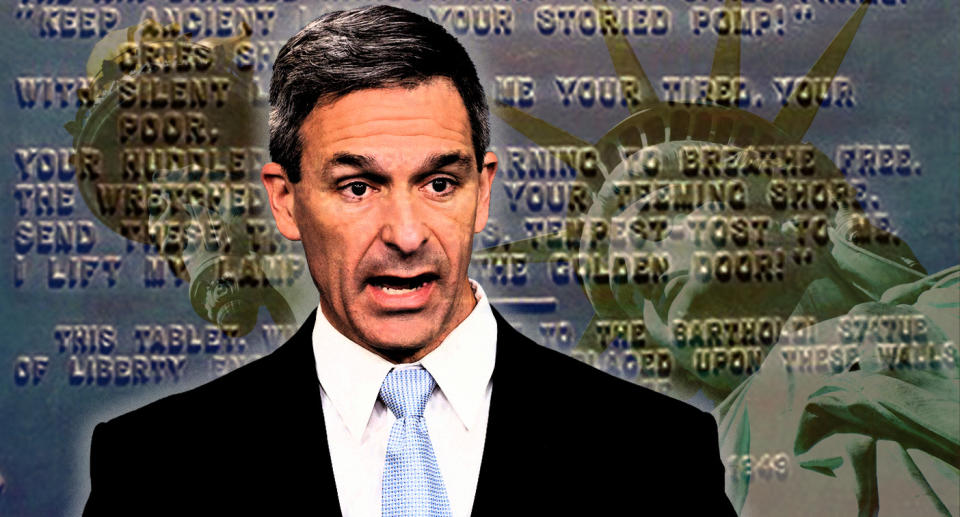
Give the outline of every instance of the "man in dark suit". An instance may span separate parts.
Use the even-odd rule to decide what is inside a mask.
[[[288,238],[302,242],[321,303],[293,338],[271,354],[197,389],[161,400],[96,427],[91,456],[92,492],[84,514],[213,514],[418,515],[561,514],[722,515],[733,513],[724,493],[715,422],[709,414],[616,378],[537,345],[517,332],[491,307],[480,286],[466,277],[474,236],[485,226],[497,157],[485,151],[489,143],[485,98],[474,67],[464,49],[441,27],[418,15],[387,6],[329,13],[302,29],[278,53],[271,85],[271,162],[261,174],[279,231]],[[125,462],[146,450],[154,459],[149,469],[133,470]]]

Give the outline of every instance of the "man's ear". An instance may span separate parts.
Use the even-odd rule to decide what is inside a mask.
[[[487,152],[484,157],[484,161],[480,174],[477,209],[475,223],[475,233],[481,232],[484,228],[487,222],[489,214],[489,208],[492,185],[497,170],[498,162],[496,155],[491,152]]]
[[[293,183],[289,181],[285,171],[279,164],[272,162],[263,165],[261,179],[267,192],[270,206],[279,232],[288,239],[298,241],[301,237],[294,213],[294,206]]]

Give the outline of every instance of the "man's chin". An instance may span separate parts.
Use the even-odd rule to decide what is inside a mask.
[[[414,314],[395,314],[385,317],[373,318],[368,328],[364,329],[361,337],[366,345],[378,354],[396,362],[415,361],[439,345],[439,341],[437,320],[424,313]]]

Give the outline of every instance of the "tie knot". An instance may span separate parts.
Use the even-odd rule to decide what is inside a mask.
[[[435,385],[435,381],[428,371],[421,368],[397,369],[391,370],[385,378],[381,387],[380,395],[385,405],[389,408],[396,418],[401,419],[408,416],[422,417],[428,399]]]

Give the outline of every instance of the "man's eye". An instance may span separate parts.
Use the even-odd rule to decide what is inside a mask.
[[[447,178],[438,178],[430,181],[430,187],[434,193],[443,193],[447,191],[451,186],[453,182]]]
[[[351,194],[358,197],[362,197],[365,193],[366,194],[369,187],[366,183],[355,182],[348,185],[347,186]]]

